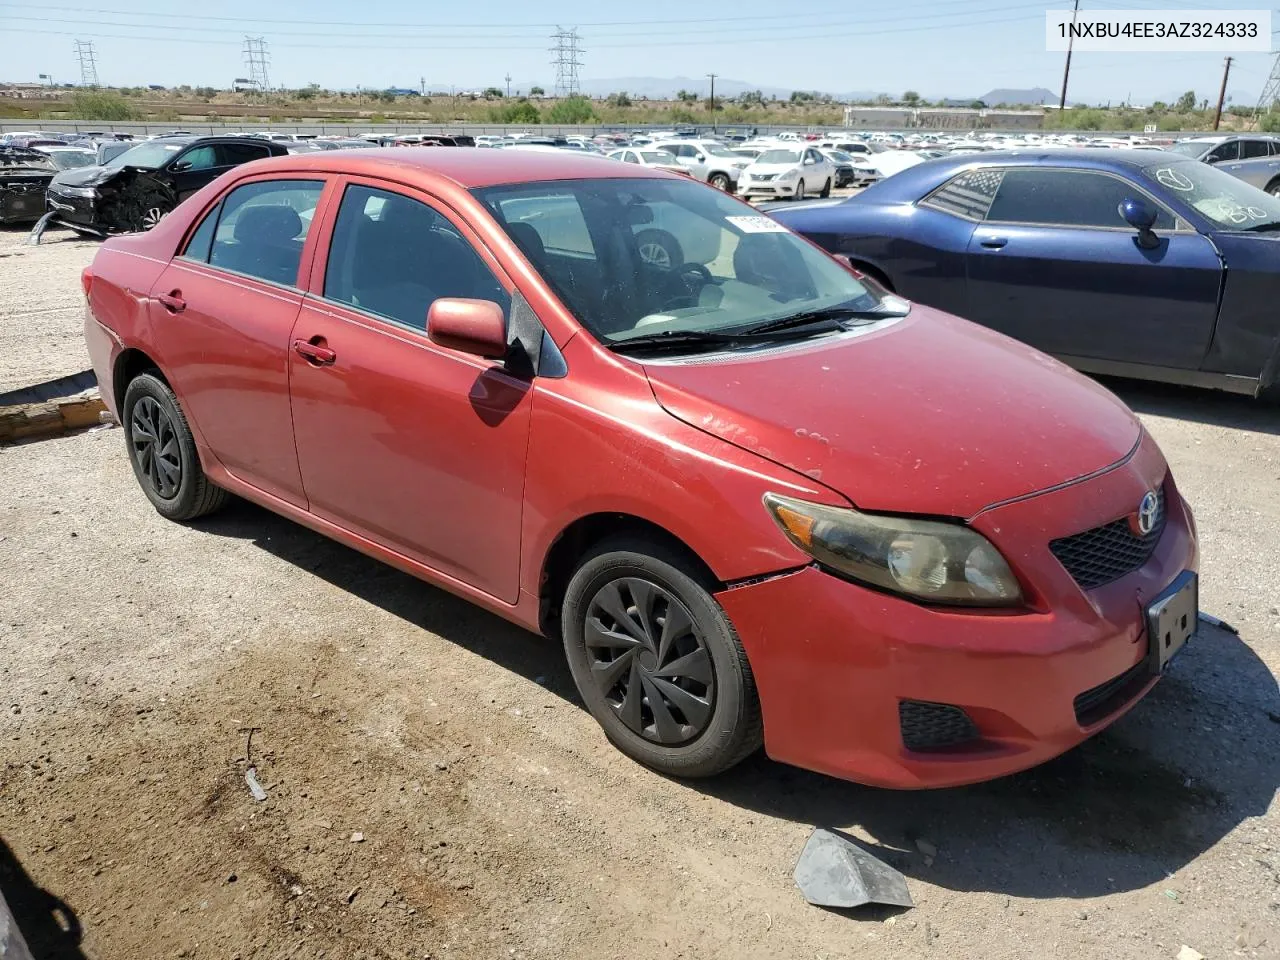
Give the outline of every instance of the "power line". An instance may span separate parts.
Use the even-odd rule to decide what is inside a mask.
[[[568,30],[558,27],[552,38],[555,45],[551,50],[555,56],[552,62],[555,69],[555,95],[560,98],[577,95],[580,91],[578,69],[583,64],[579,58],[582,51],[578,45],[580,39],[576,28]]]
[[[249,75],[250,82],[261,92],[270,91],[270,84],[268,74],[269,57],[265,38],[261,36],[255,37],[245,36],[243,50],[244,59]]]
[[[75,51],[79,63],[82,86],[91,87],[97,87],[99,83],[93,40],[77,40],[75,42]]]

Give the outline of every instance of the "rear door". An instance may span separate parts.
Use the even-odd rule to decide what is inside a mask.
[[[310,512],[358,535],[511,604],[518,596],[520,534],[532,383],[507,374],[502,366],[435,345],[426,337],[425,322],[431,303],[440,296],[493,300],[510,312],[512,285],[471,230],[447,208],[422,193],[378,180],[348,179],[320,240],[323,251],[295,326],[289,358],[294,436]],[[306,355],[312,346],[333,352],[326,361]]]
[[[1191,369],[1200,367],[1213,333],[1221,281],[1221,262],[1211,243],[1137,185],[1111,172],[1039,167],[1004,168],[991,206],[969,241],[967,259],[968,317],[1055,355]],[[1136,231],[1119,216],[1118,205],[1129,196],[1140,199],[1160,210],[1155,227],[1160,245],[1147,251],[1138,244]]]
[[[260,179],[237,185],[204,215],[176,258],[171,261],[152,288],[148,308],[160,359],[197,434],[229,473],[271,495],[303,507],[305,503],[294,445],[288,386],[290,333],[302,301],[299,277],[306,277],[314,247],[311,227],[327,178],[310,175],[285,179]]]

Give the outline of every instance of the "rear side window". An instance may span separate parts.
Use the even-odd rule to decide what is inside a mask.
[[[1004,171],[999,168],[984,168],[965,171],[946,183],[924,199],[921,205],[970,220],[981,220],[986,216],[999,188]]]
[[[424,203],[399,194],[353,184],[346,188],[336,221],[325,276],[324,297],[424,331],[428,310],[437,297],[494,300],[506,310],[510,302],[507,292],[471,245],[445,217]]]
[[[291,180],[272,180],[247,184],[232,191],[198,228],[188,249],[188,256],[196,255],[196,242],[211,218],[218,217],[207,261],[211,265],[281,285],[296,286],[302,251],[323,187],[323,181]]]
[[[214,235],[222,206],[221,201],[208,213],[192,235],[182,256],[186,258],[208,263]]]
[[[1260,139],[1242,140],[1241,151],[1242,159],[1248,159],[1269,156],[1269,145],[1268,141]]]
[[[1114,176],[1096,172],[1023,168],[1006,170],[987,214],[986,220],[1054,226],[1098,227],[1131,229],[1119,212],[1120,203],[1127,198],[1150,200],[1135,186]],[[1159,206],[1155,229],[1174,230],[1175,220],[1167,210]]]
[[[271,151],[266,145],[232,143],[217,144],[218,166],[233,166],[268,157]]]

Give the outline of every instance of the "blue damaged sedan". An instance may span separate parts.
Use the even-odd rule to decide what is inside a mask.
[[[1255,395],[1276,387],[1280,377],[1280,199],[1195,160],[1160,151],[1052,149],[940,158],[912,167],[845,201],[821,201],[770,209],[772,216],[904,297],[962,316],[1032,345],[1083,371],[1193,385]]]

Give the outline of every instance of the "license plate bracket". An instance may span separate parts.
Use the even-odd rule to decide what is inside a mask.
[[[1198,625],[1198,577],[1193,571],[1185,571],[1147,607],[1146,620],[1149,647],[1148,664],[1150,673],[1162,674],[1194,635]]]

